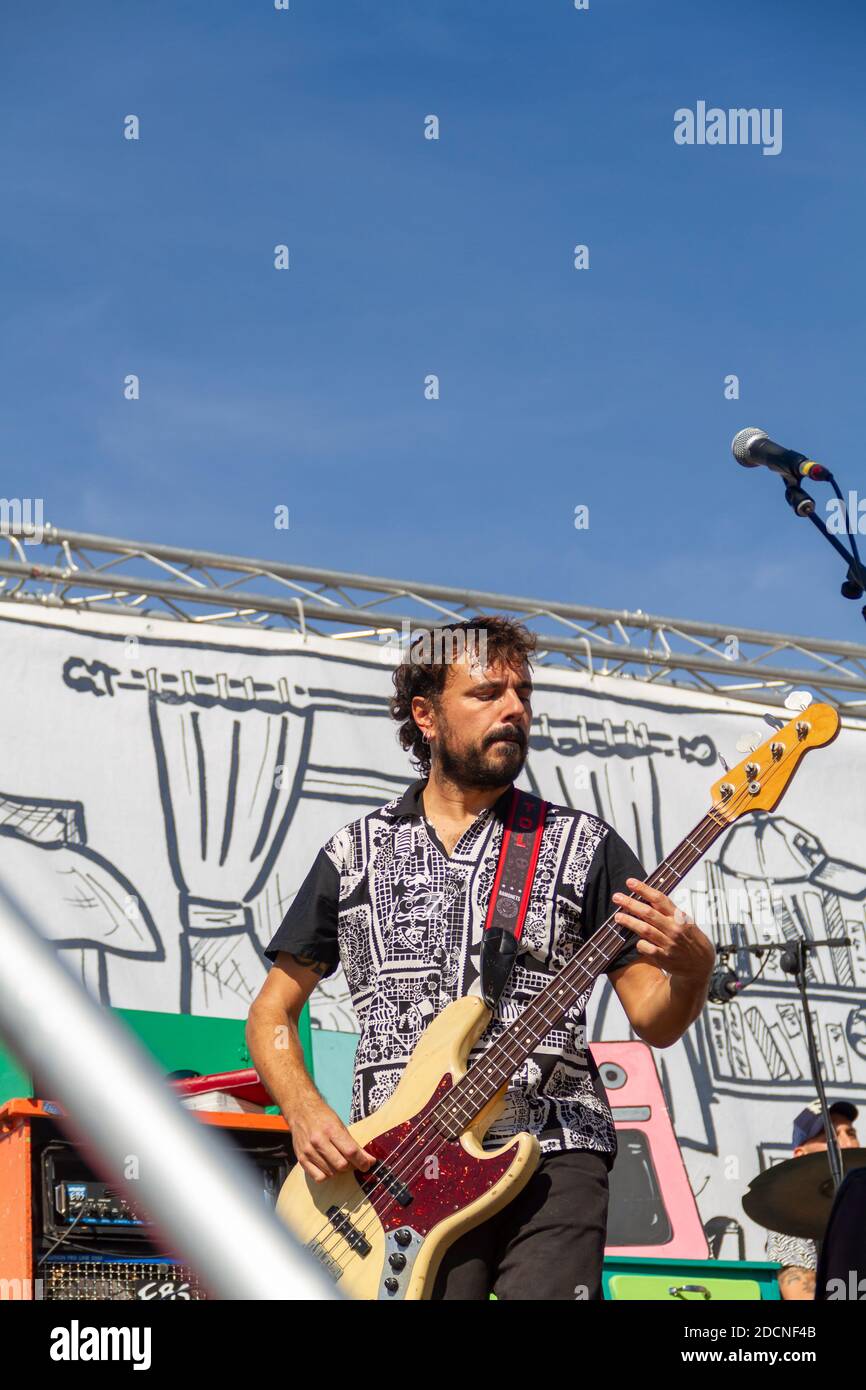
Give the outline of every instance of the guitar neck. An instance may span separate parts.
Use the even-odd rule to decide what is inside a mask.
[[[636,933],[616,922],[614,913],[575,954],[572,960],[522,1012],[519,1017],[491,1046],[440,1103],[439,1112],[445,1132],[455,1135],[466,1129],[466,1112],[477,1115],[609,965],[625,948],[639,939]],[[711,810],[645,881],[667,894],[680,882],[728,824],[724,817]]]

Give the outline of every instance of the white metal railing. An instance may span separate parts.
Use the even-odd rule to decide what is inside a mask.
[[[335,1299],[341,1296],[312,1255],[303,1250],[286,1227],[266,1206],[247,1166],[223,1136],[211,1131],[181,1106],[149,1056],[116,1017],[93,1000],[42,936],[25,910],[0,883],[0,1031],[19,1060],[50,1087],[50,1095],[66,1112],[62,1121],[89,1162],[154,1221],[165,1247],[188,1263],[214,1298],[237,1300]]]
[[[9,546],[9,558],[0,557],[0,600],[144,617],[155,615],[192,623],[211,622],[238,627],[282,626],[290,631],[365,641],[410,627],[413,632],[481,611],[519,614],[539,637],[539,665],[563,664],[609,676],[647,680],[780,705],[792,689],[803,686],[853,714],[866,710],[866,645],[660,615],[380,577],[66,530],[45,523],[37,540],[7,527],[0,536]]]

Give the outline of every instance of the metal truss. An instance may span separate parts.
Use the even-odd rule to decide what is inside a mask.
[[[158,617],[196,624],[276,629],[361,642],[406,642],[409,634],[486,612],[519,616],[539,637],[536,665],[569,667],[591,674],[645,681],[775,705],[800,686],[853,715],[866,712],[866,645],[619,610],[329,570],[64,530],[48,524],[36,530],[6,523],[0,533],[9,553],[0,553],[0,602],[122,614],[132,619]]]

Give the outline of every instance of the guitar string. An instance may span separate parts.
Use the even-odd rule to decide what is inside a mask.
[[[731,808],[741,799],[748,801],[749,794],[747,784],[743,792],[727,801],[720,803],[713,803],[710,810],[700,824],[703,828],[694,838],[700,838],[704,833],[704,829],[711,831],[705,842],[701,844],[697,854],[691,865],[681,871],[681,867],[675,864],[677,857],[684,853],[687,860],[689,848],[694,850],[695,846],[688,835],[672,853],[653,873],[649,882],[659,874],[663,876],[672,869],[676,880],[680,879],[698,860],[728,822],[719,822],[711,820],[712,812],[724,807]],[[431,1128],[433,1121],[438,1118],[438,1111],[443,1108],[450,1119],[458,1118],[466,1122],[467,1129],[471,1120],[476,1119],[480,1111],[471,1112],[468,1117],[459,1115],[452,1104],[449,1111],[449,1101],[453,1095],[453,1091],[444,1097],[437,1105],[401,1142],[388,1158],[388,1170],[394,1178],[399,1174],[394,1161],[396,1156],[401,1154],[401,1149],[407,1149],[401,1156],[401,1161],[405,1161],[408,1157],[411,1163],[410,1150],[406,1146],[417,1147],[420,1141],[422,1144],[426,1136],[422,1130]],[[372,1210],[371,1217],[366,1226],[357,1229],[357,1234],[363,1235],[370,1230],[376,1218],[379,1214],[372,1201],[377,1186],[383,1187],[387,1206],[388,1191],[383,1180],[379,1179],[372,1186],[371,1190],[367,1193],[362,1192],[353,1206],[340,1207],[341,1214],[349,1214],[354,1212],[366,1201],[370,1203]],[[353,1256],[360,1258],[348,1238],[328,1224],[323,1226],[313,1239],[317,1239],[324,1231],[330,1236],[336,1237],[336,1245],[342,1239],[349,1247],[349,1257],[343,1270],[347,1267]],[[609,943],[613,945],[623,940],[612,924],[614,913],[590,940],[599,942],[603,951],[605,946],[601,943],[601,938],[604,933],[611,933],[614,939]],[[432,1152],[427,1152],[420,1155],[422,1165],[442,1149],[452,1136],[445,1135],[437,1147]],[[453,1089],[456,1090],[471,1074],[476,1068],[483,1069],[485,1063],[480,1058],[473,1068],[469,1069]],[[541,1012],[542,1021],[548,1022],[539,1002],[547,991],[543,991],[533,1002],[532,1006]],[[410,1183],[421,1169],[417,1166],[410,1175],[400,1175],[403,1184]],[[563,1017],[567,1009],[560,1011],[550,1023],[548,1031],[554,1027],[557,1021]],[[784,758],[772,763],[771,770],[781,768],[788,759]],[[595,982],[597,976],[589,975],[590,988]],[[502,1079],[507,1080],[511,1073],[506,1072]],[[332,1250],[324,1252],[331,1254],[336,1247],[332,1246]],[[628,929],[632,936],[636,936],[632,929]],[[578,970],[582,971],[586,968],[581,965]],[[632,898],[636,898],[636,894],[628,894]],[[555,984],[551,981],[550,989]],[[799,743],[793,746],[796,750]],[[621,908],[616,911],[627,910]]]
[[[483,1055],[464,1075],[455,1086],[414,1129],[409,1132],[387,1159],[387,1168],[393,1179],[398,1177],[404,1186],[412,1181],[425,1163],[442,1149],[453,1136],[441,1135],[441,1141],[435,1149],[420,1154],[420,1163],[409,1175],[398,1173],[395,1161],[399,1154],[401,1163],[414,1160],[412,1149],[423,1143],[425,1136],[423,1129],[432,1127],[432,1122],[440,1117],[438,1112],[443,1109],[448,1118],[466,1120],[466,1128],[470,1127],[469,1123],[481,1112],[477,1111],[465,1118],[457,1112],[463,1106],[449,1107],[449,1097],[469,1078],[476,1069],[484,1070]],[[689,849],[694,850],[696,845],[692,841],[693,832],[680,843],[668,858],[661,862],[648,881],[652,884],[652,880],[658,873],[662,876],[673,870],[676,882],[701,858],[711,843],[726,826],[729,821],[719,822],[711,819],[713,811],[729,811],[740,801],[748,803],[750,796],[747,783],[740,792],[725,802],[713,802],[709,811],[700,824],[706,828],[694,837],[699,840],[707,830],[712,831],[701,845],[695,858],[687,867],[683,868],[674,861],[683,854],[687,861]],[[393,1204],[386,1201],[390,1195],[385,1180],[377,1179],[366,1193],[363,1189],[353,1204],[340,1207],[340,1215],[351,1215],[367,1202],[371,1208],[371,1216],[366,1225],[358,1229],[357,1234],[363,1235],[371,1229],[377,1217],[381,1223],[381,1217],[373,1202],[373,1196],[385,1196],[385,1207]],[[319,1243],[325,1253],[331,1256],[341,1240],[349,1247],[349,1257],[343,1268],[344,1272],[353,1257],[360,1258],[347,1237],[327,1223],[310,1239]],[[619,934],[613,920],[616,914],[612,914],[585,944],[596,943],[603,951],[606,944],[613,945],[622,940]],[[553,991],[556,982],[578,960],[575,958],[527,1008],[540,1011],[542,1021],[547,1022],[541,1002],[549,989]],[[769,772],[780,770],[801,745],[799,740],[786,756],[770,764]],[[567,1008],[558,1013],[550,1024],[548,1033],[567,1012]],[[326,1239],[334,1238],[334,1243],[328,1251],[321,1238],[324,1234]],[[590,988],[597,981],[598,975],[589,975]],[[609,933],[612,938],[607,944],[603,940],[603,936]],[[383,1188],[383,1194],[376,1194],[376,1187]],[[639,901],[636,894],[632,893],[627,896]],[[507,1080],[510,1074],[506,1071],[502,1080]],[[617,911],[628,911],[626,906],[617,909]],[[634,936],[638,935],[630,928],[626,928]],[[579,965],[579,971],[585,970],[585,965]],[[623,946],[630,944],[624,941]],[[676,886],[672,882],[669,887]]]

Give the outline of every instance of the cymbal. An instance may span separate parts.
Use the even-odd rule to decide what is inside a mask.
[[[820,1241],[826,1228],[835,1194],[827,1151],[819,1151],[777,1163],[758,1175],[750,1184],[742,1200],[743,1209],[750,1218],[768,1229],[792,1236]],[[842,1149],[843,1174],[866,1165],[866,1148]]]

